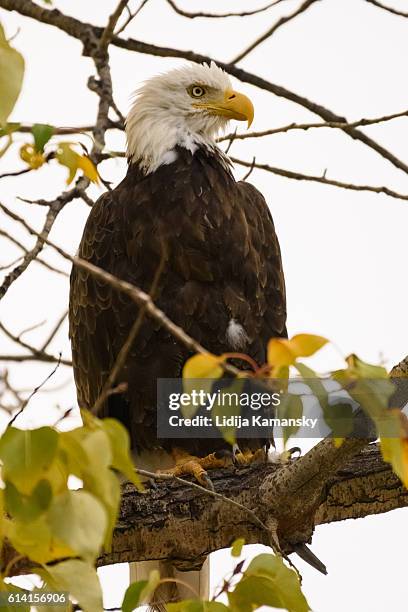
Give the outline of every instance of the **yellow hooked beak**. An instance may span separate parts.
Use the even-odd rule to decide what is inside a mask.
[[[245,95],[233,90],[227,90],[222,99],[214,100],[207,102],[198,102],[194,104],[195,107],[200,108],[205,108],[213,114],[219,115],[240,121],[247,121],[248,127],[249,129],[254,117],[254,108],[250,99]]]

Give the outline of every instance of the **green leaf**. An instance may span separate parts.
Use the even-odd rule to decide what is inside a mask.
[[[148,580],[143,580],[130,584],[126,591],[122,604],[122,612],[131,612],[135,609],[142,603],[141,599],[141,595],[143,591],[148,583]]]
[[[79,490],[77,491],[68,491],[54,499],[47,516],[47,520],[53,535],[76,553],[88,560],[94,560],[99,553],[104,539],[107,526],[107,518],[105,510],[101,503],[92,495],[86,491]]]
[[[33,430],[21,430],[10,426],[0,439],[0,459],[3,464],[3,479],[11,481],[21,492],[29,494],[40,480],[46,476],[57,453],[58,439],[58,433],[50,427],[43,427]]]
[[[232,610],[242,612],[251,612],[256,608],[264,605],[277,608],[282,608],[292,612],[308,612],[310,608],[301,590],[299,580],[296,573],[284,564],[282,558],[271,554],[261,554],[253,559],[233,592],[228,593],[228,598]]]
[[[21,127],[21,123],[7,123],[7,124],[0,128],[0,137],[6,136],[11,134],[16,131]]]
[[[122,473],[131,482],[138,488],[141,490],[143,489],[139,476],[135,471],[135,467],[132,461],[130,447],[130,440],[128,432],[124,426],[120,422],[115,419],[107,418],[102,421],[102,426],[109,438],[111,446],[112,459],[111,466]]]
[[[35,124],[32,128],[32,133],[34,137],[34,141],[35,147],[37,151],[42,153],[46,144],[52,136],[54,132],[54,128],[49,125],[39,124]]]
[[[10,605],[0,606],[0,612],[30,612],[30,606],[22,603],[17,606],[15,603],[13,605],[10,601]],[[10,583],[6,583],[0,578],[0,593],[3,594],[4,592],[17,594],[22,595],[24,592],[24,590]]]
[[[233,543],[231,549],[231,555],[234,557],[238,557],[241,555],[242,549],[245,544],[245,539],[243,538],[237,538]]]
[[[55,590],[64,591],[68,591],[73,598],[78,601],[80,607],[86,612],[103,612],[102,593],[98,577],[95,569],[92,565],[80,560],[72,560],[64,561],[53,566],[48,566],[37,571]]]
[[[6,39],[4,31],[0,24],[0,125],[4,125],[13,109],[19,95],[22,85],[24,73],[24,60],[22,56],[18,51],[11,47]]]
[[[73,556],[74,552],[68,547],[53,537],[50,528],[46,522],[44,514],[37,519],[28,523],[17,521],[8,521],[5,525],[5,531],[6,535],[16,550],[20,553],[27,556],[32,560],[38,563],[46,563],[61,558]]]
[[[158,570],[152,570],[149,575],[149,579],[136,582],[131,584],[126,591],[122,604],[122,612],[130,612],[139,606],[144,603],[148,603],[149,599],[160,583],[160,575]]]
[[[6,482],[5,493],[5,498],[6,508],[10,515],[18,520],[27,521],[31,521],[37,518],[48,509],[52,499],[52,489],[50,483],[46,480],[39,480],[31,495],[25,495],[19,492],[12,482]]]

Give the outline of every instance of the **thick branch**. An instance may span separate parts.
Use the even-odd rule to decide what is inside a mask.
[[[151,489],[145,494],[138,494],[130,484],[125,486],[120,518],[115,532],[112,551],[102,556],[99,561],[100,565],[151,559],[169,559],[177,560],[185,567],[206,554],[229,546],[236,537],[244,537],[247,543],[267,543],[267,535],[264,530],[254,523],[251,516],[223,501],[177,483],[161,483],[159,487]],[[387,512],[394,509],[408,506],[408,492],[401,484],[389,465],[384,463],[376,446],[369,446],[337,471],[328,485],[314,515],[314,525]],[[224,469],[211,474],[216,491],[244,505],[261,516],[264,510],[260,501],[259,491],[265,490],[266,483],[285,468],[267,465],[233,471]],[[290,526],[290,531],[281,530],[280,541],[286,543],[288,553],[293,550],[295,527],[298,534],[302,534],[304,527],[300,518],[298,524]],[[285,497],[276,505],[288,503]]]

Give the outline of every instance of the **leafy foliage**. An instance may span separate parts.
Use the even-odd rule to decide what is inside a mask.
[[[85,610],[96,612],[102,610],[101,592],[94,564],[102,548],[108,549],[117,517],[120,499],[120,472],[140,487],[139,480],[132,465],[128,433],[120,423],[109,419],[105,421],[96,418],[89,414],[84,414],[84,426],[67,432],[60,432],[50,426],[28,431],[9,426],[0,439],[0,456],[4,486],[0,496],[7,514],[2,520],[1,538],[5,537],[17,552],[42,565],[38,572],[51,588],[62,591],[69,591]],[[78,490],[69,489],[68,482],[72,475],[82,480],[82,488]],[[4,583],[3,591],[9,587]]]
[[[25,63],[21,54],[9,44],[6,38],[4,30],[0,23],[0,127],[4,126],[10,114],[13,109],[19,95],[22,85],[23,80]]]

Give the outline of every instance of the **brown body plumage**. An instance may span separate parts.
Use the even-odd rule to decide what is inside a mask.
[[[235,181],[218,152],[200,148],[193,153],[177,146],[177,160],[145,176],[135,162],[130,164],[127,175],[120,185],[100,198],[90,213],[79,249],[79,256],[148,292],[161,262],[163,267],[154,301],[169,317],[214,354],[235,350],[226,333],[231,320],[242,326],[246,336],[238,350],[251,356],[260,364],[264,363],[267,340],[275,336],[286,336],[285,287],[279,245],[270,212],[262,195],[249,183]],[[80,407],[91,408],[98,398],[108,375],[138,313],[138,308],[125,296],[83,270],[74,267],[71,276],[70,311],[70,330],[75,378]],[[129,430],[135,450],[181,446],[192,453],[203,456],[226,443],[213,440],[156,440],[156,379],[179,377],[190,352],[152,319],[146,316],[116,383],[127,382],[127,391],[120,395],[111,395],[106,401],[102,414],[119,418]]]

